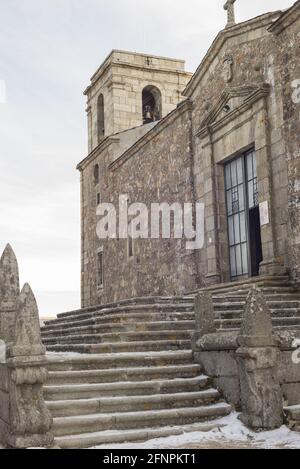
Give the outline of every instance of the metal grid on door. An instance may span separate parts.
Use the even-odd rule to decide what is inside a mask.
[[[244,276],[249,275],[249,254],[248,215],[249,209],[256,207],[258,203],[256,157],[255,152],[251,151],[228,163],[225,167],[226,200],[227,204],[228,231],[230,264],[230,272],[232,280]]]

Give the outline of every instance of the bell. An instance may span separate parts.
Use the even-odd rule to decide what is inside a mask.
[[[145,109],[145,119],[148,120],[152,120],[151,106],[150,108],[150,106],[146,106]]]

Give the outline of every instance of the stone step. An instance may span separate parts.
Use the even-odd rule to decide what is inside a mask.
[[[126,332],[135,331],[154,331],[177,330],[191,330],[195,328],[194,313],[191,320],[182,320],[156,321],[154,322],[146,321],[144,316],[144,322],[139,321],[135,322],[131,320],[127,323],[125,318],[121,323],[100,323],[96,325],[77,327],[70,327],[67,329],[62,327],[58,329],[53,330],[48,327],[48,329],[43,329],[41,333],[43,338],[51,337],[52,336],[57,337],[69,335],[79,333],[77,334],[94,333]]]
[[[210,286],[201,290],[203,290],[215,293],[225,293],[240,290],[240,291],[249,290],[254,284],[260,288],[293,288],[293,286],[290,282],[290,279],[288,275],[282,276],[271,276],[251,278],[236,282],[230,282],[222,284]],[[188,295],[192,296],[198,293],[200,289],[191,292],[190,291]]]
[[[51,344],[103,344],[112,344],[123,343],[125,342],[129,344],[132,342],[136,343],[141,342],[147,343],[153,341],[181,341],[190,340],[193,333],[193,330],[188,331],[176,330],[164,331],[133,332],[125,332],[83,335],[68,335],[64,337],[58,337],[44,338],[42,342],[46,345]]]
[[[155,340],[157,341],[129,342],[122,342],[99,344],[88,344],[84,343],[72,344],[64,344],[48,345],[46,350],[56,352],[64,352],[87,353],[96,354],[101,353],[105,354],[110,353],[122,353],[156,351],[186,350],[191,349],[191,340]]]
[[[300,318],[273,318],[272,320],[274,329],[289,329],[291,328],[296,329],[300,329]],[[217,330],[221,331],[222,330],[226,330],[227,332],[236,330],[240,328],[242,323],[241,319],[223,319],[219,320],[215,320],[216,324]]]
[[[159,394],[182,392],[196,392],[206,387],[210,384],[210,380],[207,376],[201,375],[195,378],[182,378],[142,381],[131,381],[95,384],[46,386],[44,388],[44,394],[46,401],[74,400],[81,399],[88,399],[104,397],[131,396]]]
[[[74,384],[86,384],[109,383],[116,382],[156,380],[164,379],[185,378],[193,378],[197,376],[201,373],[201,366],[192,364],[191,365],[161,366],[134,368],[120,368],[104,370],[72,371],[55,371],[49,372],[49,377],[47,381],[47,386]]]
[[[68,400],[59,401],[45,402],[53,417],[63,417],[95,414],[99,413],[122,412],[127,412],[162,409],[170,409],[186,407],[199,407],[203,405],[214,404],[220,397],[219,392],[213,388],[208,390],[186,393],[158,394],[135,396],[107,397],[103,398],[86,399],[66,401]]]
[[[273,325],[275,328],[280,327],[289,327],[300,326],[300,317],[273,317],[272,320]],[[236,329],[240,328],[241,324],[241,319],[220,319],[222,320],[217,320],[215,321],[217,329],[221,330]]]
[[[264,295],[267,301],[273,301],[300,300],[300,296],[299,292],[295,292],[294,290],[290,292],[284,292],[280,293],[274,292],[264,292]],[[233,303],[238,302],[245,302],[247,298],[247,294],[245,293],[246,294],[236,295],[213,295],[213,301],[214,303],[231,302]]]
[[[230,302],[214,303],[214,309],[216,313],[220,311],[226,311],[228,310],[233,311],[237,310],[238,311],[243,311],[246,303],[245,302]]]
[[[70,311],[61,313],[56,316],[59,318],[67,318],[67,317],[82,313],[89,313],[102,310],[107,308],[111,308],[131,306],[137,306],[141,304],[153,305],[154,304],[177,304],[184,303],[193,302],[194,295],[186,295],[170,297],[166,296],[161,296],[141,297],[122,300],[112,303],[101,305],[97,305],[77,310]]]
[[[100,325],[103,324],[135,324],[141,322],[152,322],[175,321],[190,321],[194,320],[194,311],[178,313],[174,312],[162,313],[127,313],[129,314],[111,313],[107,315],[92,317],[88,319],[81,320],[79,315],[78,320],[67,323],[69,329]],[[41,328],[42,332],[53,331],[66,331],[66,324],[62,323],[56,324],[51,321],[48,326]]]
[[[275,310],[290,309],[300,309],[300,300],[294,299],[292,300],[273,300],[267,301],[267,303],[271,309]],[[229,301],[227,302],[214,303],[214,310],[217,312],[222,311],[243,311],[245,307],[246,302],[231,302]]]
[[[208,432],[222,428],[226,425],[221,420],[210,421],[206,423],[200,423],[185,425],[178,425],[163,427],[137,429],[133,430],[112,430],[86,433],[75,435],[56,437],[55,442],[57,446],[63,449],[77,449],[97,447],[101,445],[110,444],[117,444],[139,442],[147,441],[152,439],[161,438],[197,432]]]
[[[194,305],[194,300],[189,303],[171,304],[163,304],[137,305],[121,307],[109,308],[102,309],[98,311],[90,312],[77,312],[76,314],[64,317],[57,317],[57,319],[45,322],[45,326],[56,324],[68,324],[71,322],[75,322],[78,320],[90,319],[92,318],[101,317],[105,315],[109,315],[131,313],[137,312],[147,314],[154,312],[174,312],[178,313],[183,312],[192,312]]]
[[[300,309],[296,309],[290,308],[292,309],[286,309],[282,310],[280,309],[276,310],[271,310],[271,314],[274,319],[277,318],[293,318],[300,319]],[[223,320],[230,319],[241,319],[242,315],[243,315],[243,311],[241,310],[232,311],[228,310],[229,311],[221,311],[215,314],[216,319],[220,320],[225,319]]]
[[[116,368],[145,367],[165,366],[190,365],[193,361],[192,350],[181,350],[179,351],[150,352],[148,353],[129,353],[107,354],[80,355],[68,356],[64,354],[47,354],[47,367],[49,371],[76,371],[107,370]]]
[[[54,430],[55,436],[74,435],[89,432],[94,432],[106,430],[115,430],[132,429],[152,427],[193,423],[221,417],[227,415],[231,412],[231,406],[224,403],[220,403],[208,406],[194,407],[190,408],[142,411],[126,413],[113,413],[54,418]]]

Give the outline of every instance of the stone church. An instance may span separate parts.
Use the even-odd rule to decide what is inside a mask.
[[[300,433],[300,125],[300,0],[286,10],[267,13],[239,24],[235,22],[235,0],[226,0],[227,25],[217,36],[194,74],[186,73],[184,62],[180,60],[114,50],[94,74],[86,91],[89,145],[88,156],[77,166],[81,173],[82,251],[82,309],[63,313],[40,328],[37,304],[29,284],[20,289],[17,260],[11,247],[7,246],[0,260],[0,445],[11,448],[50,447],[73,449],[149,440],[167,436],[210,431],[229,425],[227,416],[235,409],[245,426],[256,431],[277,429],[284,423]],[[193,224],[197,224],[197,206],[204,208],[203,240],[198,249],[189,250],[183,237],[132,237],[126,225],[126,237],[117,233],[109,239],[98,236],[99,208],[104,203],[118,207],[120,196],[126,196],[127,204],[190,204]],[[175,214],[170,210],[169,217],[175,229]]]
[[[255,276],[287,272],[295,282],[300,276],[299,199],[299,99],[293,99],[299,86],[299,8],[298,1],[289,11],[269,13],[236,25],[231,2],[227,27],[219,33],[194,74],[186,73],[184,61],[114,50],[94,74],[86,91],[89,145],[89,155],[77,166],[81,173],[82,239],[82,307],[138,296],[183,294],[206,286],[236,281]],[[183,242],[177,239],[135,239],[128,248],[128,239],[99,240],[96,233],[98,203],[105,202],[117,204],[120,194],[127,194],[129,203],[205,203],[205,244],[201,250],[187,251]]]

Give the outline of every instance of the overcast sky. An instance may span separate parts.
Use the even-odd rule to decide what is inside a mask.
[[[87,154],[85,99],[82,94],[92,74],[113,48],[186,59],[188,71],[194,71],[217,33],[226,24],[226,14],[222,7],[226,0],[150,0],[0,0],[0,100],[4,80],[6,87],[6,104],[0,103],[0,247],[1,253],[7,242],[11,243],[18,257],[22,282],[29,281],[36,294],[42,317],[79,306],[80,275],[79,175],[75,169],[76,164]],[[242,21],[265,12],[289,7],[294,3],[290,0],[236,0],[237,21]]]

